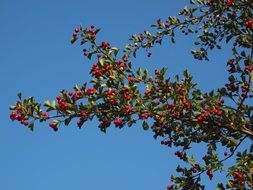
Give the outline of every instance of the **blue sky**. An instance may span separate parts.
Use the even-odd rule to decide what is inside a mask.
[[[89,69],[92,63],[84,58],[80,47],[69,43],[73,29],[81,24],[88,26],[92,24],[102,29],[99,38],[109,42],[113,45],[122,49],[132,33],[138,33],[146,29],[159,18],[175,15],[189,1],[183,0],[137,1],[133,0],[123,1],[109,0],[105,1],[101,0],[88,1],[74,0],[70,1],[64,0],[59,1],[46,0],[42,1],[34,0],[0,0],[0,21],[1,25],[0,36],[0,81],[1,85],[0,112],[1,123],[0,132],[0,189],[13,190],[34,190],[56,189],[67,190],[72,189],[79,190],[83,189],[98,190],[133,190],[137,189],[154,190],[165,189],[178,161],[174,155],[174,151],[161,146],[159,140],[153,140],[151,132],[143,132],[141,125],[137,125],[129,129],[120,130],[111,128],[107,134],[102,134],[96,126],[98,121],[89,122],[80,131],[74,124],[63,128],[57,133],[53,132],[46,124],[36,124],[34,133],[15,122],[9,120],[9,105],[14,104],[17,92],[23,92],[24,96],[34,95],[39,102],[56,97],[61,89],[71,89],[74,84],[80,84],[90,80]],[[224,63],[229,57],[230,53],[220,53],[216,51],[211,54],[211,61],[207,63],[197,62],[191,57],[190,50],[193,46],[192,38],[179,36],[176,45],[172,46],[168,40],[162,47],[154,48],[152,57],[148,60],[145,54],[141,54],[133,63],[136,67],[145,67],[149,69],[160,68],[164,66],[169,67],[169,76],[179,73],[188,68],[201,89],[208,90],[221,86],[226,80],[225,68]]]

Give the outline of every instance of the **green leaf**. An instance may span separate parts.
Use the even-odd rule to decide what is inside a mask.
[[[87,56],[88,59],[91,60],[93,54],[91,53],[90,52]]]
[[[31,122],[28,126],[28,128],[32,131],[34,131],[34,122]]]
[[[222,183],[219,183],[217,186],[216,190],[225,190],[225,189]]]
[[[226,88],[221,88],[219,90],[218,88],[218,92],[223,96],[228,94],[227,93]]]
[[[139,76],[142,75],[142,68],[138,68],[137,73]]]
[[[187,160],[193,167],[195,164],[195,160],[193,155],[189,156],[188,154],[187,156]]]
[[[16,106],[10,106],[9,109],[11,110],[15,110],[16,108]]]
[[[237,145],[237,140],[233,138],[231,138],[228,143],[228,147],[233,147]]]
[[[80,90],[77,84],[74,86],[74,90],[76,91],[80,91]]]
[[[52,109],[56,109],[56,102],[55,101],[49,102],[51,101],[47,100],[44,102],[44,106],[47,107],[48,107]]]
[[[82,45],[83,45],[88,41],[83,38],[80,43]]]
[[[114,54],[114,56],[118,56],[117,55],[119,51],[119,49],[115,47],[112,47],[111,50],[113,50]]]
[[[22,92],[18,93],[18,95],[17,95],[20,100],[22,99],[22,93],[20,93]]]
[[[195,4],[195,0],[190,0],[191,5],[192,4]]]
[[[203,112],[197,111],[195,111],[193,112],[195,116],[199,115]]]
[[[246,55],[245,51],[242,51],[241,54],[242,57],[246,57]]]
[[[171,37],[171,41],[174,45],[175,41],[174,37]]]
[[[73,37],[72,37],[71,40],[71,44],[72,44],[78,39]]]
[[[229,78],[228,78],[231,83],[234,83],[236,79],[235,78],[233,75],[230,75]]]
[[[251,71],[250,76],[251,82],[253,85],[253,71]]]
[[[66,119],[65,118],[64,123],[67,127],[71,121],[73,118],[74,117],[70,117]]]
[[[60,120],[53,120],[53,123],[57,126],[60,122]]]
[[[145,131],[149,129],[149,126],[147,122],[145,121],[143,121],[142,126]]]

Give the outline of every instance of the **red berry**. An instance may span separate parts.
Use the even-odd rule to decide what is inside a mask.
[[[79,33],[80,31],[79,27],[78,29],[77,27],[74,31],[76,32],[74,33]]]
[[[77,126],[80,128],[82,126],[82,122],[80,120],[77,122]]]
[[[121,119],[117,118],[114,119],[114,124],[117,126],[122,126],[124,123]]]
[[[12,120],[16,120],[17,118],[17,113],[16,112],[12,112],[10,115],[10,119]]]
[[[244,23],[245,27],[251,30],[253,30],[253,19],[251,18],[247,19]]]
[[[229,7],[233,5],[234,1],[235,0],[226,0],[226,5]]]

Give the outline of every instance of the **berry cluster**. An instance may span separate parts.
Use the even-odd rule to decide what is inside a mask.
[[[98,78],[105,74],[106,73],[107,73],[113,68],[109,65],[100,66],[99,68],[98,64],[94,64],[92,67],[91,73],[93,77],[94,76],[96,78]]]
[[[69,104],[65,101],[63,100],[61,96],[57,96],[56,98],[58,102],[58,107],[57,105],[58,110],[63,111],[65,111],[69,106]]]
[[[228,7],[232,6],[234,2],[234,0],[226,0],[226,2],[225,2]]]
[[[29,124],[29,123],[28,121],[29,117],[22,113],[22,107],[20,107],[18,106],[17,110],[10,113],[10,119],[14,121],[15,120],[19,121],[22,125],[28,126]]]
[[[105,42],[103,41],[100,46],[100,48],[106,51],[106,50],[111,49],[111,47],[109,43],[107,42]]]
[[[253,18],[251,18],[247,19],[244,23],[245,27],[251,30],[253,30]]]
[[[175,155],[181,159],[182,159],[186,156],[184,152],[182,151],[177,151],[176,150]]]
[[[120,118],[115,118],[114,121],[115,126],[120,126],[118,127],[122,128],[124,124],[123,120],[119,119]]]
[[[191,104],[182,96],[179,97],[179,98],[182,103],[185,107],[186,109],[190,109],[191,108]]]
[[[90,95],[94,95],[96,93],[96,89],[94,88],[88,88],[85,92],[85,94]]]
[[[205,169],[207,169],[206,173],[210,179],[212,179],[214,175],[212,171],[211,166],[207,166],[207,168]]]
[[[147,111],[143,111],[139,116],[140,119],[147,119],[152,116],[152,113],[151,113]]]
[[[246,181],[246,176],[241,172],[240,171],[236,171],[235,173],[234,171],[233,178],[234,178],[232,186],[236,188],[241,188],[245,186],[246,182],[245,179]]]

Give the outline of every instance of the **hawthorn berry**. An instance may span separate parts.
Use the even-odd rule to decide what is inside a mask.
[[[121,126],[119,127],[123,126],[124,122],[120,119],[119,118],[115,118],[114,120],[114,124],[117,126]]]
[[[249,29],[252,30],[253,30],[253,18],[251,18],[247,19],[244,23],[244,26]]]

